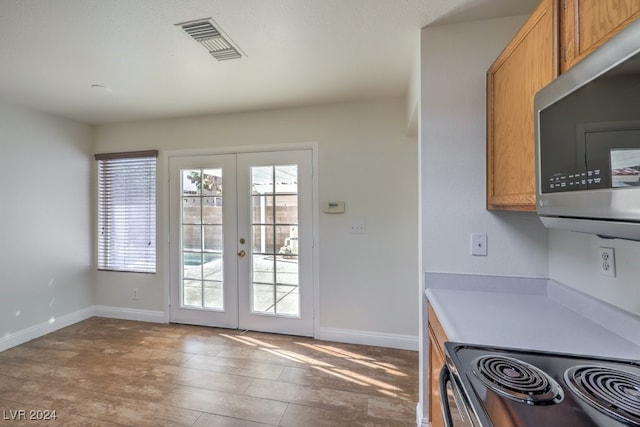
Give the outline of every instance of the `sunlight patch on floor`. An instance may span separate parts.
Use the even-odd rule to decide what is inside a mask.
[[[397,370],[396,366],[388,363],[381,363],[372,358],[363,356],[330,346],[324,345],[304,343],[297,342],[296,344],[315,350],[316,350],[335,357],[340,357],[370,368],[375,369],[384,370],[385,372],[396,376],[407,377],[407,375],[401,371]]]
[[[312,366],[318,366],[333,367],[333,365],[310,357],[293,352],[288,350],[283,350],[265,349],[261,349],[272,354],[294,361],[306,364]]]
[[[402,389],[373,376],[359,374],[349,369],[337,367],[331,364],[315,358],[289,350],[285,350],[275,345],[256,338],[245,336],[235,336],[227,334],[219,334],[221,336],[248,346],[255,347],[270,354],[295,362],[303,364],[329,375],[361,386],[374,388],[382,395],[393,397],[404,394]],[[408,377],[405,373],[401,372],[393,364],[378,362],[373,358],[339,348],[334,346],[323,344],[314,344],[303,342],[293,342],[307,349],[338,358],[344,361],[360,365],[371,369],[375,372],[380,371],[399,377]]]

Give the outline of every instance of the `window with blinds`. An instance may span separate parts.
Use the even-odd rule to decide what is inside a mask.
[[[95,154],[98,164],[98,270],[105,270],[148,273],[155,273],[156,269],[156,170],[157,150],[119,153]]]

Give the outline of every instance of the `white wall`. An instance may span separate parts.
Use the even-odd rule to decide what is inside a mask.
[[[0,339],[11,339],[16,333],[35,326],[56,322],[60,317],[92,306],[93,302],[91,167],[92,135],[91,127],[68,120],[14,106],[0,103],[0,196],[2,203],[0,210],[0,285],[2,292],[0,299]]]
[[[519,16],[466,23],[426,27],[421,32],[421,80],[419,156],[421,250],[420,273],[429,272],[531,277],[547,277],[548,268],[547,247],[547,231],[534,214],[524,213],[490,212],[486,210],[486,155],[486,71],[527,17]],[[428,352],[425,346],[426,333],[420,323],[420,402],[418,408],[418,419],[425,425],[428,415],[428,405],[425,387],[427,383]],[[488,257],[475,257],[470,255],[470,233],[484,233],[488,235]],[[421,306],[421,319],[426,319],[423,306]]]
[[[423,28],[421,40],[422,58],[421,68],[422,82],[420,147],[423,245],[422,263],[423,271],[436,272],[535,277],[547,277],[547,232],[535,214],[490,212],[485,209],[486,185],[485,144],[486,138],[485,91],[486,71],[526,18],[520,16],[450,25]],[[470,233],[486,233],[488,237],[488,257],[470,256]]]
[[[549,247],[549,272],[550,278],[625,310],[640,315],[640,242],[634,242],[617,239],[602,239],[596,236],[566,231],[551,230],[550,234]],[[614,248],[616,261],[616,279],[599,273],[600,256],[598,250],[601,246]]]
[[[415,272],[417,268],[417,139],[406,136],[406,116],[404,99],[395,99],[386,101],[260,112],[117,124],[98,126],[96,130],[95,151],[102,152],[157,148],[161,151],[314,142],[319,146],[319,201],[345,200],[346,215],[319,214],[319,264],[320,327],[418,336],[418,309],[415,303]],[[158,248],[159,271],[154,275],[96,272],[96,305],[161,311],[165,309],[163,297],[165,256],[161,243]],[[159,163],[159,206],[163,206],[166,177],[165,164]],[[366,222],[367,232],[363,235],[348,234],[350,222]],[[165,240],[163,225],[165,212],[159,211],[159,243]],[[140,300],[131,300],[131,289],[134,285],[140,289]]]

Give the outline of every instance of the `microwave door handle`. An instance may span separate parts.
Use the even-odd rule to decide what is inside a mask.
[[[454,427],[448,400],[447,383],[451,381],[451,376],[450,372],[448,368],[445,363],[440,372],[439,378],[440,400],[441,408],[443,416],[445,427]]]

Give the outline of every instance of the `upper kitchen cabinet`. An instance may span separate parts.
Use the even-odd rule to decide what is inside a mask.
[[[640,0],[562,0],[561,7],[560,43],[561,49],[561,72],[564,72],[618,32],[628,24],[640,16]]]
[[[535,211],[535,165],[534,146],[533,99],[536,92],[558,76],[558,0],[543,0],[534,11],[496,60],[487,72],[487,208],[497,210]]]

